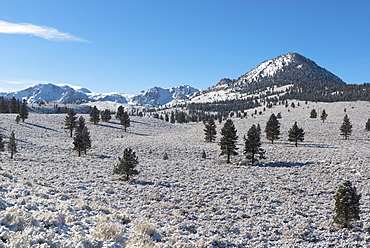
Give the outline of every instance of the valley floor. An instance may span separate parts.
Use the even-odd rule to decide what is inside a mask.
[[[15,132],[19,151],[11,160],[7,151],[0,154],[0,247],[366,247],[370,242],[370,217],[368,181],[370,177],[369,151],[370,147],[370,133],[364,130],[365,124],[370,116],[370,106],[369,102],[307,103],[294,101],[296,108],[280,106],[265,110],[262,115],[250,116],[255,110],[249,110],[247,119],[233,119],[239,136],[238,146],[240,155],[232,157],[232,164],[225,164],[225,157],[220,157],[219,134],[215,143],[204,143],[204,123],[172,124],[149,117],[131,117],[131,126],[126,134],[116,120],[98,125],[88,124],[93,148],[80,158],[73,149],[72,141],[64,127],[65,114],[53,115],[30,114],[26,123],[15,124],[15,114],[0,114],[0,131],[7,143],[11,131]],[[267,159],[258,164],[250,165],[243,155],[243,138],[252,124],[260,124],[263,132],[267,120],[272,112],[276,114],[281,112],[281,139],[272,144],[263,137],[262,147],[266,150]],[[361,220],[356,223],[354,229],[341,229],[333,224],[334,195],[339,185],[346,179],[350,180],[361,195]],[[138,174],[129,183],[118,180],[119,176],[113,173],[113,168],[126,147],[131,147],[139,157]],[[295,121],[306,131],[305,140],[296,147],[287,141],[288,131]],[[349,140],[344,140],[340,135],[339,128],[346,113],[353,125],[353,132]],[[326,122],[308,117],[313,107],[320,113],[324,108],[328,114]],[[202,149],[207,153],[207,159],[201,159]],[[165,152],[169,155],[169,160],[162,160]],[[217,124],[218,134],[223,124]],[[82,115],[88,120],[88,115]]]

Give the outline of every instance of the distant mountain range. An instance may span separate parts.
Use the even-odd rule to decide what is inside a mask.
[[[93,93],[85,88],[68,85],[57,85],[49,83],[47,84],[39,84],[20,91],[5,93],[0,93],[0,95],[10,98],[14,97],[20,100],[26,99],[29,103],[47,102],[66,103],[93,101],[108,101],[125,104],[138,105],[144,105],[157,106],[166,104],[172,101],[177,101],[183,99],[187,99],[189,95],[199,91],[199,90],[189,86],[188,85],[175,87],[165,89],[160,87],[155,87],[145,91],[143,91],[137,95],[131,95],[119,93]]]
[[[274,101],[286,98],[293,99],[323,101],[364,100],[370,100],[370,86],[366,84],[357,87],[357,85],[348,85],[337,76],[325,69],[319,66],[313,61],[297,53],[292,52],[272,59],[264,61],[258,66],[236,79],[223,78],[215,85],[203,90],[199,90],[187,85],[169,88],[154,87],[148,90],[140,92],[138,95],[130,95],[119,93],[92,93],[89,89],[67,85],[39,84],[24,90],[7,93],[0,93],[0,95],[21,99],[25,99],[31,103],[44,101],[49,102],[66,103],[70,102],[107,101],[118,103],[134,105],[157,106],[168,104],[176,105],[203,104],[218,104],[225,103],[236,106],[231,101],[244,101],[241,108],[245,107],[245,102],[265,102],[274,99]]]

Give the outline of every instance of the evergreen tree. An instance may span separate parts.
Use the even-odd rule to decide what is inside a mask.
[[[236,149],[237,150],[238,149],[235,144],[237,141],[238,137],[236,134],[237,131],[231,119],[228,119],[221,130],[221,134],[222,136],[220,140],[220,145],[221,151],[220,155],[227,155],[227,164],[231,163],[230,162],[230,156],[233,155],[237,155]]]
[[[278,140],[279,139],[280,131],[280,124],[275,114],[271,114],[270,118],[269,119],[266,124],[265,130],[266,134],[266,138],[271,141],[272,145],[274,140]]]
[[[5,150],[5,148],[3,139],[3,135],[4,134],[0,133],[0,152],[4,152]]]
[[[260,132],[255,125],[251,125],[253,126],[248,130],[247,137],[247,138],[244,136],[245,145],[244,150],[244,154],[248,157],[246,158],[251,159],[251,163],[254,164],[255,161],[258,161],[258,159],[263,159],[265,158],[264,153],[265,155],[265,151],[261,148],[260,136]],[[257,154],[258,158],[255,158]]]
[[[24,100],[21,106],[19,111],[19,115],[22,120],[22,122],[24,122],[26,118],[27,120],[28,118],[28,111],[26,101]]]
[[[71,130],[70,131],[70,136],[71,138],[73,134],[73,130],[76,128],[77,124],[77,121],[76,123],[77,117],[75,111],[72,109],[70,109],[67,114],[64,124],[65,124],[65,129]]]
[[[91,147],[91,145],[90,132],[89,132],[87,127],[85,126],[82,131],[82,138],[84,143],[83,150],[86,156],[87,149],[90,149]]]
[[[168,160],[169,158],[167,152],[165,152],[163,156],[163,160]]]
[[[213,117],[209,118],[208,122],[204,122],[205,128],[204,130],[205,134],[205,139],[207,142],[211,142],[215,141],[217,132],[216,131],[216,127]]]
[[[18,107],[17,101],[15,97],[12,97],[10,101],[9,110],[10,113],[18,113],[19,108]]]
[[[8,149],[8,150],[10,153],[10,158],[13,159],[14,154],[17,153],[15,135],[14,131],[12,131],[9,138]]]
[[[79,157],[81,156],[81,152],[84,151],[85,147],[85,143],[84,139],[82,135],[82,133],[77,132],[74,138],[73,144],[74,146],[73,150],[74,150],[78,151],[78,155]]]
[[[276,116],[277,119],[282,119],[282,116],[280,111]]]
[[[119,163],[115,166],[113,171],[114,173],[123,175],[122,180],[127,181],[129,180],[129,177],[135,175],[139,174],[139,172],[134,168],[139,164],[138,159],[135,153],[136,152],[133,152],[131,148],[126,148],[124,151],[123,157],[121,159],[119,156]]]
[[[321,114],[320,118],[324,123],[326,119],[327,119],[328,115],[325,110],[324,108]]]
[[[125,133],[127,131],[127,127],[130,127],[130,118],[128,114],[126,113],[128,112],[123,112],[120,118],[121,118],[120,120],[120,124],[123,125]]]
[[[77,133],[81,133],[81,135],[86,125],[85,120],[86,119],[82,116],[80,116],[77,121],[75,126],[76,132]]]
[[[205,159],[207,158],[206,152],[203,150],[202,153],[202,158]]]
[[[310,118],[317,118],[317,113],[315,109],[312,109],[310,113]]]
[[[124,108],[122,105],[118,107],[117,111],[116,116],[115,116],[117,120],[121,120],[121,117],[124,112]]]
[[[347,140],[350,135],[351,135],[352,131],[352,124],[350,122],[350,118],[349,120],[347,113],[344,117],[343,123],[342,124],[340,128],[341,134],[342,135],[343,135],[346,140]]]
[[[170,119],[170,123],[174,124],[175,122],[175,115],[173,111],[171,111]]]
[[[111,113],[109,109],[104,109],[106,110],[101,111],[101,120],[104,122],[109,122],[111,118]]]
[[[4,99],[6,98],[2,97],[1,96],[0,105],[0,113],[9,113],[9,108],[8,101]]]
[[[369,118],[366,123],[365,125],[365,129],[366,131],[370,131],[370,118]]]
[[[335,223],[345,228],[351,227],[351,222],[355,220],[360,220],[359,212],[360,214],[360,205],[359,200],[360,202],[361,195],[357,193],[356,187],[352,186],[351,182],[347,180],[342,184],[339,187],[334,197],[335,201],[335,206],[334,210],[336,214],[333,218]]]
[[[91,121],[94,125],[98,124],[99,120],[100,122],[99,111],[95,105],[90,112],[90,123]]]
[[[292,142],[296,142],[295,143],[296,148],[298,145],[298,141],[302,142],[304,139],[304,134],[305,134],[303,129],[298,127],[297,122],[295,122],[291,129],[290,128],[288,136],[289,134],[288,140]]]
[[[15,120],[18,125],[21,119],[20,115],[17,115]]]

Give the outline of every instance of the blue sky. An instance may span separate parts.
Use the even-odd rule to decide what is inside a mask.
[[[120,92],[130,94],[135,94],[155,86],[166,88],[185,84],[202,89],[214,85],[222,78],[226,77],[234,79],[247,72],[265,60],[290,52],[297,52],[309,58],[338,76],[348,83],[359,83],[370,82],[370,0],[351,1],[337,0],[304,1],[296,0],[264,1],[230,0],[226,1],[190,0],[129,0],[60,0],[56,1],[44,0],[4,0],[1,5],[0,14],[0,91],[19,90],[38,83],[65,83],[85,87],[94,92]]]

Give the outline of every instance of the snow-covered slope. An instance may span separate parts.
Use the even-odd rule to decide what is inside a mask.
[[[139,94],[131,98],[131,102],[135,105],[148,105],[157,106],[166,104],[174,100],[186,99],[192,94],[199,91],[199,90],[187,85],[183,86],[179,86],[165,89],[160,87],[155,87],[145,91],[143,91]]]

